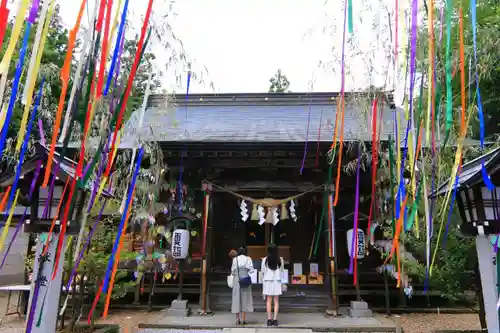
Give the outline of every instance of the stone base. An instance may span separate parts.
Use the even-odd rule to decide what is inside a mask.
[[[351,301],[348,313],[349,316],[355,318],[371,318],[372,316],[372,311],[368,309],[368,305],[366,302],[356,301]]]
[[[171,316],[184,317],[188,317],[191,313],[191,309],[188,307],[187,300],[173,300],[170,307],[165,312],[166,315]]]

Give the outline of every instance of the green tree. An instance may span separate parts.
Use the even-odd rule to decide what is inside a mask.
[[[278,69],[277,73],[269,80],[270,82],[269,92],[276,92],[280,93],[289,92],[288,88],[289,88],[290,83],[286,76],[282,73],[281,69]]]

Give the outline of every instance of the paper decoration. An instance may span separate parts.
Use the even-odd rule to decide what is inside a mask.
[[[293,274],[294,276],[298,276],[303,275],[303,268],[302,263],[294,263],[293,266]]]
[[[284,284],[289,284],[289,276],[288,269],[284,269],[281,273],[281,283]]]
[[[252,204],[251,220],[253,221],[257,221],[259,220],[259,216],[257,208],[259,206],[255,204]]]
[[[258,204],[257,213],[258,211],[259,221],[259,225],[263,225],[266,221],[265,213],[264,210],[263,206],[259,205]]]
[[[184,229],[175,229],[172,235],[172,257],[177,260],[187,259],[189,250],[189,242],[190,238],[189,231]]]
[[[310,263],[310,275],[313,276],[318,276],[319,274],[319,265],[316,263]]]
[[[295,223],[297,221],[297,217],[295,213],[295,204],[294,200],[291,200],[290,202],[290,206],[289,208],[290,212],[290,216]]]
[[[242,200],[240,206],[241,213],[240,213],[243,222],[246,222],[249,216],[248,213],[247,205],[244,200]]]
[[[272,207],[271,210],[272,218],[271,216],[272,220],[272,224],[275,225],[279,222],[278,212],[277,207]]]

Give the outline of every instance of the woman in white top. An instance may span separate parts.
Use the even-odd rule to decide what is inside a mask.
[[[278,326],[277,318],[279,309],[279,297],[282,293],[282,284],[281,277],[284,270],[284,259],[278,256],[278,248],[272,244],[268,248],[268,255],[262,260],[261,271],[262,269],[263,287],[263,294],[266,298],[266,308],[268,317],[267,326]],[[274,300],[274,316],[272,313],[272,303]]]
[[[248,279],[251,273],[254,271],[252,259],[245,254],[247,254],[247,250],[245,246],[241,246],[238,250],[238,255],[233,259],[232,264],[231,273],[233,276],[232,299],[232,313],[236,314],[236,325],[246,324],[246,313],[254,311],[253,307],[252,290],[251,284],[246,286],[240,286],[240,281],[243,279]]]

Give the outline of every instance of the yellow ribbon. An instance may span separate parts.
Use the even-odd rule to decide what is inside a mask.
[[[0,115],[0,129],[3,128],[3,127],[5,120],[7,109],[8,105],[6,104],[5,104],[2,109]]]
[[[10,224],[11,224],[14,211],[17,204],[18,197],[20,193],[20,190],[17,190],[16,193],[14,201],[12,207],[11,207],[9,215],[1,235],[0,238],[0,252],[2,251],[4,244],[10,228]]]
[[[116,11],[112,26],[111,32],[109,36],[108,45],[111,46],[114,34],[116,31],[116,27],[117,27],[120,16],[120,11],[122,0],[119,0]],[[108,47],[107,54],[108,52],[107,56],[109,55],[111,48],[111,47]]]
[[[98,190],[98,192],[94,201],[93,206],[93,208],[98,201],[103,191],[108,179],[108,177],[103,177],[103,179]],[[114,149],[112,156],[111,164],[112,164],[116,156],[121,137],[121,132],[119,132],[117,138],[117,142]]]
[[[432,275],[432,271],[436,256],[441,236],[443,230],[443,226],[447,216],[446,211],[449,208],[448,203],[455,184],[456,177],[461,160],[464,140],[467,132],[468,131],[464,130],[460,135],[458,142],[457,149],[455,156],[455,162],[453,166],[449,181],[448,189],[445,198],[445,200],[442,206],[441,211],[439,215],[441,219],[439,231],[436,243],[436,247],[434,251],[432,260],[429,271],[429,274]],[[467,128],[472,114],[472,108],[470,108],[466,123],[465,129]]]
[[[24,24],[25,16],[28,6],[29,0],[22,0],[17,13],[13,29],[11,34],[9,43],[1,62],[0,63],[0,74],[4,74],[7,71],[12,58],[13,53],[17,45],[21,30]]]
[[[29,71],[27,80],[26,101],[24,108],[24,112],[22,118],[17,142],[16,147],[16,153],[20,151],[26,131],[29,113],[33,98],[33,94],[37,77],[40,67],[47,35],[48,33],[50,22],[53,15],[55,5],[55,1],[51,0],[49,11],[45,18],[45,20],[41,34],[40,42],[33,67],[32,71]],[[31,69],[31,63],[30,66]]]

